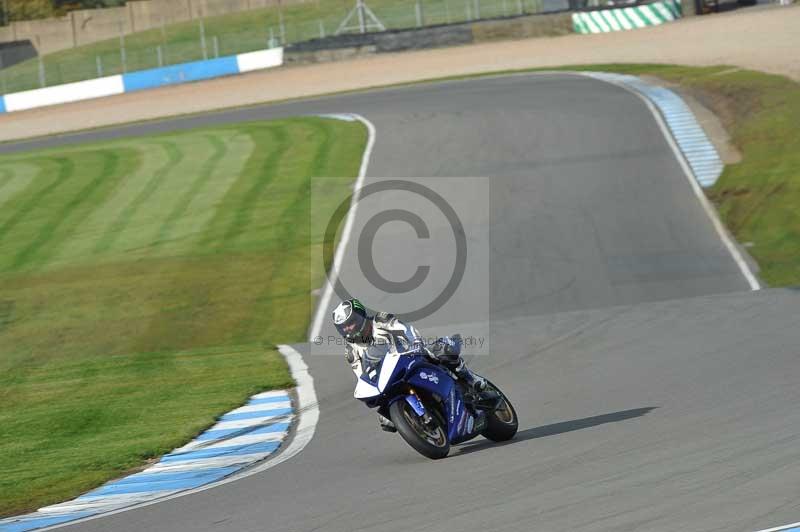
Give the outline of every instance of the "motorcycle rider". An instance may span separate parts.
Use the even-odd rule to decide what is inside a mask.
[[[460,337],[441,337],[429,346],[425,345],[424,339],[413,325],[404,323],[392,314],[380,311],[373,316],[369,316],[365,307],[358,299],[348,299],[340,303],[332,313],[333,322],[338,332],[346,341],[346,358],[358,379],[363,373],[363,362],[370,346],[376,343],[388,343],[400,352],[409,351],[416,347],[422,348],[433,362],[446,368],[452,372],[474,393],[478,393],[486,387],[486,380],[471,372],[460,355],[461,347]],[[378,414],[379,423],[382,429],[389,432],[395,432],[396,428],[390,419]]]

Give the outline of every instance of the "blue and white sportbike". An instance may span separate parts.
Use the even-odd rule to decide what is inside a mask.
[[[518,427],[517,415],[510,401],[497,387],[487,380],[486,388],[479,393],[473,393],[449,370],[433,362],[422,346],[406,352],[399,352],[389,343],[370,345],[362,361],[362,374],[357,383],[354,396],[392,421],[405,441],[421,454],[434,460],[447,457],[451,445],[463,442],[481,435],[493,441],[508,441],[516,434]]]

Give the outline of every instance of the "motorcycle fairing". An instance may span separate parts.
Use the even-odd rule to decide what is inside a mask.
[[[375,397],[381,394],[379,389],[362,376],[362,377],[358,379],[354,392],[354,397],[358,399],[365,399]]]
[[[463,440],[466,435],[471,434],[474,423],[473,417],[465,408],[461,392],[450,375],[442,369],[428,363],[417,363],[409,366],[410,371],[406,378],[408,383],[414,388],[424,390],[441,398],[445,406],[448,437],[454,443]]]

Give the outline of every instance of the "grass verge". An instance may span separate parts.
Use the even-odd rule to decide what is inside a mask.
[[[255,392],[292,385],[286,366],[273,345],[302,339],[312,311],[310,289],[321,282],[310,269],[310,177],[317,176],[352,178],[357,174],[367,135],[361,124],[313,118],[214,127],[152,137],[82,145],[0,157],[0,405],[0,424],[8,436],[0,440],[0,516],[12,515],[69,498],[141,465],[186,441]]]

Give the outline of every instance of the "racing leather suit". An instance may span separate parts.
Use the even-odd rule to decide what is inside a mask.
[[[372,319],[372,327],[371,338],[374,343],[388,343],[400,352],[409,351],[416,346],[423,347],[433,363],[438,364],[450,370],[473,391],[481,391],[485,385],[485,380],[471,372],[460,355],[461,346],[458,338],[443,337],[438,339],[432,345],[426,345],[424,339],[413,325],[404,323],[392,314],[379,312]],[[369,345],[362,343],[348,343],[346,345],[346,358],[357,378],[362,375],[364,366],[363,362],[368,350]],[[378,413],[379,421],[383,429],[389,431],[395,431],[392,422]]]

